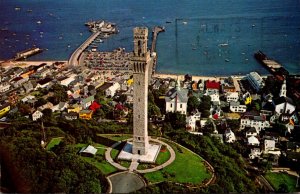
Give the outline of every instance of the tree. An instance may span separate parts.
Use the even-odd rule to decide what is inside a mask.
[[[286,183],[281,183],[283,184],[280,184],[278,189],[277,192],[280,193],[288,193],[289,191],[288,187]]]
[[[42,109],[43,116],[45,120],[47,120],[51,118],[52,116],[52,110],[48,108],[47,108],[43,110]]]
[[[198,107],[199,111],[203,114],[200,114],[204,117],[208,117],[210,114],[209,109],[210,111],[211,104],[211,100],[210,96],[203,96],[201,100],[201,102]]]
[[[194,111],[199,107],[200,103],[199,99],[197,97],[193,96],[189,97],[188,100],[187,106],[188,112],[190,112]]]
[[[179,112],[170,112],[166,114],[166,116],[165,121],[171,123],[171,124],[174,130],[175,129],[185,128],[186,122],[186,116],[182,114]]]
[[[122,93],[119,97],[118,101],[122,103],[123,105],[127,100],[127,95],[123,94]]]

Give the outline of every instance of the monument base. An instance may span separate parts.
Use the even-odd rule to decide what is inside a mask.
[[[119,154],[117,158],[120,160],[125,160],[129,161],[136,160],[140,163],[155,163],[157,157],[160,151],[161,145],[159,144],[149,144],[148,150],[146,155],[144,155],[132,154],[132,142],[127,142]]]

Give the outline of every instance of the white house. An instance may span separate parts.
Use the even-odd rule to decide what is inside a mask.
[[[20,100],[24,103],[28,101],[28,100],[32,100],[36,98],[34,97],[36,96],[28,95],[26,96]]]
[[[37,82],[37,85],[35,89],[41,88],[45,88],[49,87],[52,82],[51,83],[52,79],[53,78],[45,78]]]
[[[11,86],[8,82],[2,82],[4,83],[0,83],[0,93],[3,93],[9,90]]]
[[[258,139],[254,136],[251,136],[247,138],[247,141],[248,145],[257,146],[259,146],[260,143]]]
[[[49,109],[51,109],[53,113],[53,109],[51,108],[53,108],[53,104],[51,102],[47,102],[47,103],[43,105],[38,107],[37,109],[40,111],[41,111],[48,108]]]
[[[109,96],[113,97],[115,95],[116,91],[120,89],[120,84],[118,82],[114,82],[113,85],[106,89],[105,92],[106,96]]]
[[[270,125],[269,121],[267,121],[265,116],[263,115],[258,116],[248,115],[244,115],[241,119],[240,128],[243,129],[246,127],[254,127],[257,131],[258,132],[263,129],[267,127],[270,127]]]
[[[227,102],[233,102],[231,101],[236,102],[239,100],[239,93],[237,92],[227,92],[226,94],[226,98]]]
[[[220,104],[219,93],[217,90],[207,90],[206,93],[206,95],[210,96],[212,102],[215,102],[216,104]]]
[[[264,87],[265,85],[265,84],[261,76],[256,72],[250,72],[246,77],[249,82],[253,88],[257,91],[258,91]]]
[[[43,116],[43,113],[40,111],[39,110],[35,111],[32,115],[32,120],[35,121],[39,119]]]
[[[257,130],[253,127],[250,127],[246,132],[246,137],[255,136],[259,135],[258,134]]]
[[[196,125],[196,121],[200,121],[201,115],[201,113],[196,113],[196,114],[186,117],[186,128],[192,130],[190,131],[195,131]]]
[[[275,149],[275,140],[271,140],[265,139],[264,142],[264,151],[276,150]]]
[[[240,103],[238,102],[231,101],[230,104],[230,111],[233,112],[243,113],[246,112],[247,108],[246,105],[240,105]]]
[[[181,87],[177,85],[175,88],[173,88],[167,92],[165,99],[166,105],[166,112],[179,112],[182,114],[186,114],[187,112],[188,93],[188,90],[184,88],[179,88]]]
[[[291,99],[287,97],[282,96],[280,97],[275,100],[274,99],[275,112],[278,114],[276,115],[287,114],[291,114],[295,111],[296,107],[292,100]]]
[[[252,150],[251,148],[251,153],[249,155],[250,160],[251,159],[256,159],[254,158],[260,157],[261,153],[260,149],[258,148],[253,148]]]
[[[88,97],[83,99],[81,104],[83,109],[87,109],[93,102],[94,100],[94,96],[90,96]]]
[[[229,129],[227,129],[224,134],[224,136],[225,142],[230,143],[232,143],[236,141],[236,138],[234,133]]]
[[[57,77],[57,82],[61,85],[68,86],[71,82],[75,80],[75,76],[77,75],[74,74],[69,75],[71,76],[66,76],[58,78]]]

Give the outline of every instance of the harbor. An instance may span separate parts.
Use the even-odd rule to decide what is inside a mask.
[[[115,24],[101,20],[97,20],[99,21],[90,21],[84,24],[88,27],[90,32],[92,32],[92,35],[75,50],[71,55],[68,61],[69,61],[69,65],[74,66],[78,66],[82,58],[82,53],[91,46],[93,47],[89,50],[94,52],[97,51],[97,44],[102,43],[104,38],[105,39],[110,37],[110,35],[118,33],[118,31]]]

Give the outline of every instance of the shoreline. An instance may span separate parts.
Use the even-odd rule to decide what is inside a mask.
[[[68,61],[66,60],[42,60],[44,61],[39,60],[41,61],[0,61],[0,66],[4,68],[13,67],[27,67],[32,65],[35,66],[39,65],[43,63],[46,63],[47,65],[51,65],[56,62],[61,62],[68,63]]]

